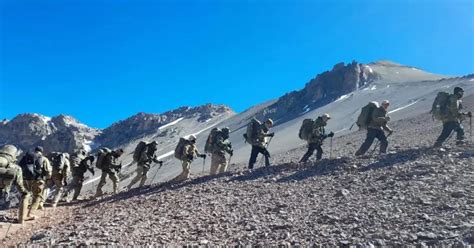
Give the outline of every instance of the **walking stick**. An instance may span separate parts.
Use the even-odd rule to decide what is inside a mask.
[[[332,159],[332,153],[333,141],[333,137],[331,137],[330,142],[330,154],[329,159]]]
[[[264,149],[267,149],[273,137],[274,136],[270,137],[269,141],[266,143],[264,147],[266,148]],[[263,163],[264,155],[260,158],[259,167],[262,167],[263,165]]]
[[[203,161],[203,169],[202,173],[204,174],[205,168],[205,163],[206,159],[204,156]]]
[[[156,171],[150,183],[151,185],[153,183],[155,178],[158,173],[159,169],[163,166],[163,163],[161,163],[159,167]]]
[[[470,120],[470,140],[472,144],[472,114],[469,116]]]

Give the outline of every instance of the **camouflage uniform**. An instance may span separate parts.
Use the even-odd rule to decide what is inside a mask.
[[[387,136],[385,135],[384,130],[390,133],[393,131],[386,125],[390,119],[387,115],[387,110],[382,106],[381,106],[373,110],[367,129],[367,134],[366,138],[364,142],[356,153],[355,155],[358,156],[363,155],[370,147],[375,139],[376,137],[380,142],[380,153],[386,153],[387,148],[388,144]]]
[[[160,163],[162,164],[162,162],[158,161],[157,157],[155,153],[157,149],[157,144],[155,143],[151,143],[143,150],[137,163],[136,176],[135,176],[127,187],[129,189],[131,189],[133,185],[140,181],[139,187],[143,187],[148,177],[148,172],[153,162]]]
[[[193,160],[197,157],[204,157],[204,159],[206,155],[202,154],[199,153],[195,144],[190,141],[187,141],[187,143],[184,148],[184,151],[185,157],[182,161],[182,166],[183,170],[181,174],[177,176],[174,180],[180,182],[178,181],[183,181],[189,179],[190,173],[190,166]]]
[[[119,178],[117,174],[119,171],[121,167],[121,163],[118,162],[118,158],[122,155],[123,151],[119,152],[116,150],[106,155],[104,163],[105,167],[102,171],[101,177],[97,188],[96,195],[96,196],[100,196],[103,195],[102,187],[106,184],[106,178],[107,176],[112,180],[113,184],[113,191],[115,194],[119,192],[118,191]]]
[[[269,137],[273,136],[273,133],[269,133],[269,130],[265,123],[262,123],[258,126],[257,131],[257,137],[255,141],[253,142],[252,146],[251,155],[249,161],[249,169],[253,169],[258,155],[260,153],[264,156],[265,160],[265,166],[270,166],[270,162],[269,161],[270,155],[266,147],[267,143],[267,137]]]
[[[70,169],[70,167],[69,154],[65,153],[63,153],[59,155],[60,157],[60,161],[58,162],[62,163],[62,169],[58,171],[58,168],[52,167],[52,174],[51,181],[52,185],[56,187],[56,190],[55,195],[53,199],[53,207],[56,207],[60,199],[64,192],[64,188],[67,184],[67,179]],[[44,196],[47,197],[47,194]]]
[[[225,156],[226,152],[230,154],[232,156],[233,152],[232,150],[230,141],[228,139],[228,128],[227,131],[226,132],[223,128],[223,133],[219,134],[214,145],[214,149],[211,156],[211,163],[210,174],[212,175],[216,175],[218,171],[221,173],[225,172],[227,169],[227,160]]]
[[[46,180],[50,179],[52,174],[52,169],[49,160],[39,151],[34,152],[41,157],[40,161],[41,165],[41,170],[42,174],[40,178],[36,180],[25,180],[25,185],[27,189],[32,195],[32,203],[28,215],[29,218],[35,218],[35,213],[38,208],[43,209],[42,205],[45,199],[43,190],[44,191],[46,184]]]
[[[436,147],[440,147],[445,140],[450,136],[453,131],[455,131],[457,135],[456,136],[457,142],[461,144],[464,139],[464,129],[461,123],[462,119],[465,114],[461,112],[462,108],[462,102],[459,96],[455,94],[451,94],[448,99],[446,109],[446,113],[442,119],[443,125],[443,129],[440,135],[437,139],[434,145]]]
[[[30,196],[27,190],[24,185],[23,179],[22,172],[21,168],[16,164],[16,157],[17,149],[12,145],[6,145],[0,149],[0,197],[4,198],[4,200],[7,200],[12,185],[15,185],[22,196],[19,208],[18,218],[18,222],[22,224],[25,219],[27,214],[28,204]]]
[[[326,120],[325,122],[322,117],[319,117],[315,120],[312,131],[309,135],[308,141],[308,149],[307,151],[301,159],[300,162],[305,162],[311,157],[315,150],[317,150],[317,160],[321,160],[323,152],[321,145],[322,146],[323,141],[326,137],[330,137],[334,134],[332,133],[331,133],[327,136],[325,132],[325,127],[327,124]]]
[[[75,202],[80,194],[84,181],[84,174],[88,171],[90,171],[94,176],[95,172],[93,168],[94,156],[88,156],[81,160],[77,167],[72,167],[72,174],[73,178],[67,193],[69,194],[70,191],[74,191],[74,194],[72,200]]]

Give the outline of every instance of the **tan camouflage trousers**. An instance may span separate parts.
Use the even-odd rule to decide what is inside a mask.
[[[64,177],[62,174],[58,173],[53,173],[52,178],[51,178],[53,186],[57,187],[56,188],[55,197],[54,195],[53,202],[53,207],[55,207],[60,200],[61,197],[64,193]],[[45,197],[47,197],[46,195]]]
[[[144,185],[148,177],[148,175],[149,167],[142,165],[138,164],[137,167],[136,172],[136,176],[135,176],[127,187],[129,189],[139,181],[140,181],[139,187],[145,186]]]
[[[105,186],[107,176],[112,180],[113,186],[113,191],[115,194],[118,193],[118,189],[119,179],[115,171],[107,171],[103,170],[101,176],[97,189],[96,194],[96,196],[100,196],[103,195],[102,187]]]
[[[173,180],[180,182],[178,181],[183,181],[189,179],[190,173],[190,169],[191,161],[185,160],[182,161],[182,165],[183,171]]]
[[[212,175],[216,175],[218,171],[221,173],[225,172],[227,169],[227,160],[224,154],[220,153],[213,153],[211,157],[211,163],[210,174]]]
[[[43,193],[45,186],[45,181],[43,180],[25,180],[25,185],[27,190],[31,193],[32,197],[32,202],[28,215],[30,217],[34,216],[36,211],[41,204],[43,201],[44,203],[44,197]]]

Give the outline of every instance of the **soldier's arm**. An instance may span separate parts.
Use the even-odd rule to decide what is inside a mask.
[[[64,166],[62,172],[65,182],[66,181],[70,170],[71,169],[70,167],[70,163],[68,159],[67,158],[64,162]]]
[[[28,193],[28,191],[25,186],[23,181],[23,177],[21,168],[18,166],[16,166],[16,170],[17,172],[15,178],[14,183],[17,187],[21,194],[22,193],[24,195]]]
[[[43,157],[43,167],[44,175],[45,179],[50,179],[52,175],[52,168],[49,161],[46,157]]]

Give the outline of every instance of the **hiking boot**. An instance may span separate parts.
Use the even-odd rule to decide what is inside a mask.
[[[456,143],[456,145],[464,145],[465,143],[465,141],[463,140],[457,140]]]
[[[31,221],[36,219],[36,216],[34,215],[30,215],[28,216],[23,220],[26,221]]]

